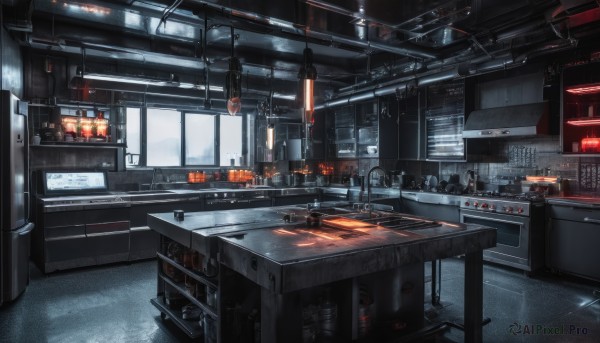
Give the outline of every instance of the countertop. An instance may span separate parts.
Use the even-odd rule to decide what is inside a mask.
[[[306,208],[299,206],[281,206],[259,209],[244,209],[224,211],[186,213],[182,222],[174,219],[173,213],[157,213],[148,215],[148,224],[150,228],[186,246],[196,250],[212,258],[216,258],[219,250],[219,261],[242,273],[255,273],[242,262],[257,259],[259,264],[278,273],[278,290],[285,292],[300,288],[314,286],[311,282],[334,281],[334,279],[351,277],[355,274],[366,274],[395,267],[400,264],[458,255],[495,246],[496,230],[479,225],[435,223],[421,227],[393,228],[384,220],[413,219],[419,222],[422,218],[395,212],[377,211],[370,213],[354,210],[348,202],[346,207],[334,206],[329,210],[321,210],[330,213],[321,217],[323,225],[315,227],[306,224]],[[343,265],[363,266],[359,268],[345,268],[325,277],[287,280],[286,274],[292,278],[296,271],[305,276],[317,262],[321,267],[325,264],[335,269],[343,259]],[[267,286],[268,280],[259,275],[245,275],[263,286]],[[296,221],[285,222],[283,216],[295,213]],[[340,222],[349,225],[340,227]],[[322,203],[326,208],[328,203]]]
[[[553,205],[559,205],[579,207],[588,208],[600,208],[600,197],[596,197],[577,195],[572,196],[554,197],[555,196],[550,197],[546,197],[546,203]]]

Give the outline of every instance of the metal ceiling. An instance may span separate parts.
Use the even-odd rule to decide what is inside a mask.
[[[158,70],[178,75],[179,81],[196,85],[196,91],[174,89],[162,92],[178,97],[203,98],[207,69],[211,85],[223,86],[232,50],[230,28],[234,27],[235,36],[233,54],[242,61],[244,76],[244,96],[252,106],[276,90],[275,102],[291,106],[297,87],[297,75],[302,59],[302,51],[307,45],[313,50],[318,76],[315,92],[317,104],[325,107],[364,98],[364,94],[387,94],[373,90],[384,88],[393,93],[394,86],[422,80],[438,80],[435,75],[445,75],[444,79],[468,76],[487,67],[502,68],[527,59],[515,55],[549,52],[574,46],[578,40],[597,36],[598,1],[572,0],[441,0],[437,1],[335,0],[273,0],[256,2],[240,0],[3,0],[6,28],[19,38],[23,46],[45,54],[68,55],[90,65],[102,65],[113,72],[128,73],[148,73]],[[114,87],[122,93],[146,92],[142,87]],[[99,89],[112,87],[105,82],[88,85]],[[210,94],[213,99],[222,99],[222,93]]]

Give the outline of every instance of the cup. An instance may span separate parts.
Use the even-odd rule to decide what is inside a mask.
[[[32,138],[32,145],[39,145],[41,141],[41,137],[37,134]]]

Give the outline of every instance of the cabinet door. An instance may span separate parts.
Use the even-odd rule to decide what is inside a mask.
[[[331,154],[329,157],[338,158],[356,158],[356,137],[355,116],[354,105],[350,105],[335,109],[333,116],[334,120],[332,129],[330,133],[334,140],[330,143]]]
[[[548,235],[548,266],[557,270],[578,275],[600,281],[600,268],[598,268],[598,261],[600,261],[600,249],[598,249],[598,242],[600,242],[600,224],[577,222],[553,218],[551,220]],[[600,214],[596,218],[600,221]]]
[[[442,161],[465,161],[465,145],[462,136],[464,126],[465,110],[465,86],[464,81],[457,81],[429,86],[427,90],[427,106],[425,112],[426,156],[427,160]]]
[[[356,107],[356,124],[357,156],[360,158],[375,158],[380,157],[380,148],[379,115],[378,100],[357,104]]]
[[[315,159],[325,159],[325,147],[327,138],[326,133],[326,116],[328,115],[328,111],[324,110],[320,111],[316,111],[314,115],[314,123],[311,129],[309,137],[311,141],[311,148],[310,150],[311,154],[310,158]]]
[[[400,121],[398,115],[398,103],[395,97],[389,97],[381,98],[379,102],[379,118],[378,122],[379,128],[379,157],[382,158],[397,159],[398,157],[399,142],[398,138]]]
[[[420,92],[416,93],[418,94],[398,99],[393,99],[390,103],[390,112],[392,116],[391,120],[397,120],[397,143],[398,159],[405,160],[416,160],[421,159],[421,153],[424,149],[423,128],[420,118]],[[386,152],[387,148],[391,142],[385,144],[386,150],[382,145],[382,153]],[[393,125],[381,125],[388,128],[384,130],[389,130]],[[386,131],[381,131],[386,135]],[[387,138],[385,141],[389,141]]]

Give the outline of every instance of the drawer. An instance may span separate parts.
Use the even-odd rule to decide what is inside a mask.
[[[94,235],[111,233],[124,232],[128,232],[130,227],[129,221],[120,221],[116,222],[112,222],[91,224],[86,224],[86,236]]]
[[[600,209],[592,209],[569,206],[555,205],[550,205],[548,211],[548,215],[552,218],[581,222],[588,222],[594,224],[600,224]]]
[[[70,226],[64,226],[48,227],[44,228],[44,238],[47,242],[49,240],[64,239],[80,237],[85,237],[85,225],[72,225]]]

